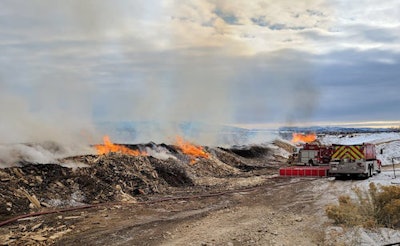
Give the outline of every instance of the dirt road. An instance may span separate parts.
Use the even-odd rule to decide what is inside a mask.
[[[144,205],[131,205],[118,208],[109,208],[94,212],[89,212],[74,226],[80,230],[72,232],[65,238],[56,243],[60,245],[82,243],[89,245],[104,245],[108,244],[119,245],[294,245],[307,245],[320,243],[324,237],[324,231],[319,228],[322,221],[320,215],[315,213],[315,202],[321,194],[309,192],[309,188],[316,186],[321,180],[306,179],[302,180],[294,180],[274,178],[262,185],[252,189],[209,197],[192,198]]]

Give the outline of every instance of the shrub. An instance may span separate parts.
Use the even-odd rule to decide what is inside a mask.
[[[383,186],[377,187],[374,183],[370,183],[369,188],[367,191],[356,188],[353,190],[357,197],[353,199],[346,195],[341,196],[338,198],[339,204],[327,206],[326,211],[328,218],[333,219],[336,224],[341,224],[351,226],[361,226],[369,228],[378,226],[391,227],[393,228],[400,227],[400,187],[396,186]]]

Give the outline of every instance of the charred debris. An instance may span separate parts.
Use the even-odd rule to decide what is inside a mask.
[[[25,162],[20,162],[19,166],[0,169],[0,221],[19,214],[39,211],[46,208],[58,208],[110,202],[131,202],[148,199],[149,195],[170,194],[181,191],[190,192],[194,190],[203,190],[220,184],[203,182],[209,178],[213,180],[221,179],[250,177],[256,175],[267,175],[275,173],[279,167],[280,163],[272,148],[265,146],[235,146],[230,148],[212,147],[202,147],[207,157],[199,157],[188,155],[179,146],[151,143],[146,144],[128,145],[120,145],[133,150],[138,150],[145,154],[136,156],[127,154],[115,153],[75,156],[62,159],[58,163],[40,164]]]

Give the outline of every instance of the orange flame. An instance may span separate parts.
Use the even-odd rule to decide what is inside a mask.
[[[176,144],[179,149],[185,154],[190,156],[194,158],[198,157],[209,158],[209,154],[203,150],[203,149],[201,146],[197,146],[190,143],[184,140],[182,137],[178,136],[176,138]],[[191,164],[192,164],[196,161],[192,159]]]
[[[293,133],[291,142],[296,143],[301,142],[308,143],[312,142],[316,140],[316,134],[314,133],[309,134]]]
[[[130,155],[136,156],[140,156],[147,155],[147,153],[146,152],[142,152],[138,150],[133,150],[128,148],[124,146],[113,144],[110,139],[109,136],[104,136],[103,139],[104,144],[102,144],[94,145],[97,151],[97,154],[101,155],[102,154],[106,154],[112,152],[120,153]]]

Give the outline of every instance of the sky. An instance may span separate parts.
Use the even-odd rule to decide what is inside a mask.
[[[396,0],[365,0],[361,1],[329,0],[280,1],[264,0],[241,1],[237,0],[151,0],[143,1],[113,0],[58,1],[50,0],[0,0],[0,108],[1,116],[0,135],[3,142],[28,141],[49,138],[74,141],[75,136],[93,137],[93,127],[97,122],[112,121],[203,122],[210,124],[260,125],[265,124],[294,124],[308,122],[330,122],[400,121],[400,2]]]

